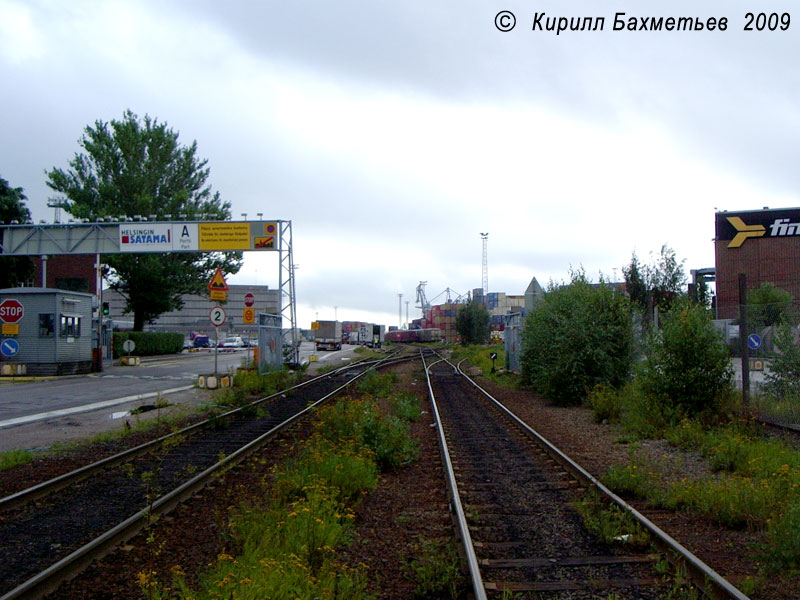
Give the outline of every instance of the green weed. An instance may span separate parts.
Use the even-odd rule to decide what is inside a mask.
[[[421,400],[413,394],[407,393],[403,393],[392,397],[390,403],[392,412],[399,418],[408,422],[416,422],[421,414]]]
[[[786,509],[783,515],[770,520],[767,527],[767,542],[762,550],[769,569],[776,571],[800,571],[800,501],[796,500]]]
[[[139,585],[149,598],[176,598],[202,600],[225,598],[255,599],[260,598],[318,598],[324,600],[367,600],[367,578],[363,568],[352,569],[336,561],[336,549],[350,541],[354,516],[350,507],[377,482],[377,455],[368,442],[367,432],[381,422],[375,403],[343,400],[335,405],[318,410],[314,433],[299,449],[297,455],[276,470],[270,494],[263,502],[237,508],[230,515],[229,545],[237,550],[237,556],[222,552],[209,572],[201,576],[197,586],[188,586],[180,566],[172,569],[172,583],[159,582],[154,572],[139,573]],[[425,566],[426,581],[433,581],[437,571]]]
[[[457,598],[459,590],[463,584],[463,580],[458,553],[454,543],[434,540],[420,537],[414,548],[414,558],[409,561],[407,570],[412,576],[416,584],[414,593],[416,598]]]
[[[632,547],[645,547],[649,545],[648,534],[628,512],[624,511],[617,506],[600,501],[598,497],[593,494],[573,503],[573,505],[582,518],[585,526],[607,544],[622,544]]]

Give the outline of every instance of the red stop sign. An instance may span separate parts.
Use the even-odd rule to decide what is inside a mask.
[[[17,299],[4,299],[0,304],[0,321],[7,323],[16,323],[24,316],[24,307]]]

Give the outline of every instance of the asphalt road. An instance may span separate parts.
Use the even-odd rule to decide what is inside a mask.
[[[115,401],[150,393],[168,393],[172,390],[191,387],[196,381],[199,374],[214,373],[214,353],[206,351],[143,360],[139,366],[111,366],[100,373],[16,382],[12,379],[4,379],[0,385],[0,428],[14,424],[8,422],[22,418],[80,407]],[[244,350],[233,352],[219,352],[217,372],[223,373],[241,366],[247,357]]]
[[[194,387],[198,375],[214,373],[214,354],[212,350],[144,359],[139,366],[112,366],[97,374],[48,378],[0,379],[0,451],[19,448],[34,449],[45,448],[57,442],[66,442],[124,426],[126,420],[130,422],[160,417],[166,412],[192,411],[197,404],[213,401],[211,392]],[[315,352],[313,344],[304,342],[300,350],[300,362],[310,362],[309,373],[329,364],[340,365],[353,359],[353,347],[346,346],[339,352]],[[217,356],[217,373],[232,372],[253,356],[244,349],[233,352],[219,352]],[[152,411],[131,418],[127,412],[144,404],[154,404],[156,396],[163,396],[171,405],[164,411]],[[317,360],[310,361],[313,354]]]

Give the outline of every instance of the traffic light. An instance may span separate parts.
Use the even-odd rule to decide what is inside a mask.
[[[104,316],[108,316],[110,312],[109,303],[110,302],[103,302],[102,305],[102,313]]]

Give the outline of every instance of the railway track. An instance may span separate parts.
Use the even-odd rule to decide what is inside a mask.
[[[570,502],[594,493],[632,518],[673,565],[688,576],[708,597],[747,600],[739,591],[548,442],[503,407],[458,368],[443,359],[423,359],[439,431],[454,513],[467,560],[475,599],[502,598],[518,593],[520,598],[663,598],[669,595],[671,583],[663,577],[665,560],[643,547],[629,548],[620,543],[604,543],[588,533]],[[620,542],[631,539],[634,530],[619,532]]]
[[[167,513],[223,472],[265,445],[312,409],[340,392],[368,371],[406,359],[390,355],[381,360],[352,364],[237,409],[43,483],[0,500],[0,571],[0,600],[42,597],[143,528],[154,516]]]

